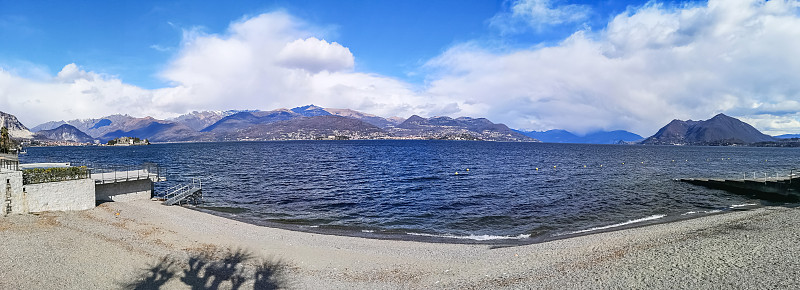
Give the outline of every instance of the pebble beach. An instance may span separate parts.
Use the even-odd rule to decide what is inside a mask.
[[[300,232],[252,225],[176,206],[167,207],[153,201],[103,203],[92,210],[69,212],[47,212],[34,215],[12,215],[0,218],[0,289],[190,289],[194,288],[245,289],[502,289],[648,288],[663,289],[688,288],[719,288],[752,289],[800,288],[800,268],[800,210],[786,207],[766,207],[668,223],[594,234],[534,244],[510,247],[470,244],[429,243],[413,241],[381,240]]]

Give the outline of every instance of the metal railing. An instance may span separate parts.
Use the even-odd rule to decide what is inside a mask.
[[[157,182],[166,180],[166,170],[154,163],[144,163],[140,165],[89,165],[92,170],[92,177],[97,184],[113,183],[118,182],[139,180],[146,179],[150,179]]]
[[[763,182],[765,183],[771,181],[779,182],[787,181],[791,184],[793,179],[800,177],[800,169],[794,168],[789,170],[789,173],[783,174],[779,171],[774,171],[774,173],[766,172],[742,172],[737,174],[733,174],[733,177],[730,179],[738,179],[744,181],[752,181]]]
[[[202,189],[202,182],[200,178],[192,178],[190,183],[176,185],[166,190],[163,195],[158,195],[157,197],[164,200],[164,204],[171,205],[177,203],[186,198],[194,194]]]

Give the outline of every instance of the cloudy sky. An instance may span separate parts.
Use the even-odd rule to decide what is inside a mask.
[[[479,116],[523,130],[566,129],[580,134],[594,131],[624,129],[647,137],[672,119],[707,119],[721,112],[741,119],[769,134],[800,133],[800,2],[794,0],[650,1],[572,1],[568,0],[346,1],[214,1],[86,1],[0,1],[0,110],[16,115],[28,128],[50,120],[100,117],[117,113],[165,118],[197,110],[258,109],[266,110],[311,104],[334,108],[349,108],[384,116]]]

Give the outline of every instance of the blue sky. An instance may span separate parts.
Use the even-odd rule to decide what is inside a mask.
[[[65,64],[76,63],[88,70],[117,76],[127,83],[152,89],[167,85],[156,75],[175,54],[182,40],[183,30],[198,29],[210,33],[223,33],[231,22],[250,16],[278,10],[285,11],[327,31],[328,40],[346,45],[357,58],[357,70],[378,73],[417,82],[424,78],[415,72],[428,60],[437,56],[454,44],[476,40],[503,49],[560,41],[582,23],[544,29],[540,31],[532,29],[523,33],[505,33],[489,25],[493,16],[506,10],[514,2],[493,0],[427,1],[334,1],[303,0],[299,1],[164,1],[1,1],[0,9],[0,37],[5,40],[0,50],[0,60],[7,66],[26,62],[44,67],[51,74],[57,73]],[[631,6],[642,6],[646,1],[612,1],[568,1],[572,4],[591,5],[594,11],[586,23],[593,26],[602,25],[610,18]]]
[[[117,113],[166,118],[194,110],[267,109],[315,104],[328,107],[351,108],[384,116],[437,115],[486,117],[514,128],[533,130],[566,129],[580,133],[602,130],[626,129],[647,136],[671,119],[706,119],[719,112],[738,117],[769,133],[800,133],[800,86],[792,85],[800,67],[794,56],[800,47],[800,7],[796,0],[628,1],[513,0],[492,1],[198,1],[0,1],[0,105],[31,126],[48,120],[96,117]]]

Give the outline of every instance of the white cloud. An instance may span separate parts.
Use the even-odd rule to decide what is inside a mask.
[[[105,77],[95,73],[83,71],[74,64],[68,64],[57,75],[49,80],[34,80],[18,76],[7,71],[0,71],[0,100],[3,111],[16,115],[24,125],[31,127],[47,121],[78,118],[99,117],[103,114],[121,112],[136,114],[150,114],[156,116],[164,115],[150,105],[155,92],[122,83],[119,79]]]
[[[460,96],[477,108],[486,108],[489,116],[516,128],[538,129],[563,128],[581,133],[601,129],[628,129],[644,135],[650,134],[673,118],[707,119],[716,113],[725,112],[752,120],[762,119],[765,113],[783,112],[781,116],[769,114],[785,124],[795,124],[796,116],[784,112],[796,108],[795,100],[800,99],[800,82],[795,81],[800,72],[800,58],[795,57],[800,48],[800,21],[797,1],[712,1],[707,4],[670,9],[654,3],[617,15],[604,30],[595,33],[579,31],[555,46],[496,53],[472,44],[455,46],[427,64],[437,73],[430,78],[430,94],[444,96]]]
[[[175,56],[159,75],[172,85],[163,89],[149,90],[123,83],[119,78],[82,70],[77,64],[68,64],[55,76],[33,80],[8,71],[0,71],[0,104],[3,110],[16,115],[29,127],[51,120],[96,117],[117,113],[163,118],[195,110],[254,109],[270,109],[311,104],[332,107],[350,108],[387,116],[419,114],[436,114],[445,106],[422,97],[407,83],[379,75],[353,71],[354,57],[348,48],[338,43],[326,41],[321,31],[283,12],[273,12],[233,22],[224,34],[209,34],[199,27],[184,30],[182,43]]]
[[[384,116],[437,115],[486,117],[519,129],[541,130],[559,128],[581,133],[597,130],[625,129],[648,136],[672,119],[706,119],[721,112],[738,117],[771,134],[800,132],[800,82],[796,82],[800,71],[800,5],[798,1],[713,1],[681,7],[667,7],[654,3],[630,10],[611,19],[605,30],[579,31],[555,45],[497,52],[476,41],[455,45],[425,65],[426,83],[421,88],[393,78],[354,70],[355,57],[347,46],[325,38],[327,33],[283,12],[273,12],[233,22],[225,33],[209,34],[200,29],[185,30],[183,42],[160,75],[171,86],[153,91],[126,84],[116,77],[94,73],[69,63],[56,76],[31,78],[8,69],[0,71],[0,109],[18,116],[26,125],[33,126],[44,121],[102,116],[115,113],[162,118],[195,110],[266,109],[313,104],[328,107],[350,108]],[[527,2],[557,9],[549,2]]]
[[[763,133],[775,136],[786,134],[800,134],[800,117],[800,113],[796,112],[788,116],[777,116],[765,114],[761,115],[754,115],[750,117],[744,117],[740,119],[755,127],[760,129]]]
[[[547,26],[551,26],[572,23],[578,23],[587,19],[592,11],[589,6],[573,4],[561,5],[561,1],[557,0],[553,1],[549,0],[515,0],[512,5],[509,12],[500,13],[490,20],[491,25],[499,29],[504,33],[524,31],[525,29],[521,25],[540,30]]]
[[[354,58],[349,49],[342,46],[336,42],[328,43],[327,41],[318,39],[314,37],[304,39],[299,39],[285,45],[279,53],[277,57],[277,62],[284,67],[303,69],[312,73],[317,73],[324,70],[333,72],[352,69],[354,65]]]
[[[62,70],[56,75],[55,80],[62,83],[73,83],[79,80],[89,81],[93,81],[101,77],[95,73],[89,72],[84,71],[79,69],[77,65],[73,63],[71,63],[62,68]]]
[[[205,34],[195,31],[185,34],[183,47],[177,57],[162,74],[165,79],[174,84],[181,93],[173,93],[158,102],[172,111],[181,112],[192,110],[213,109],[247,108],[270,109],[287,106],[297,106],[312,103],[322,106],[351,108],[389,116],[397,114],[408,115],[419,112],[424,114],[435,110],[436,106],[427,104],[428,100],[418,95],[407,83],[379,75],[353,72],[354,57],[348,48],[338,43],[325,40],[322,34],[303,22],[283,12],[272,12],[233,23],[225,35]]]

